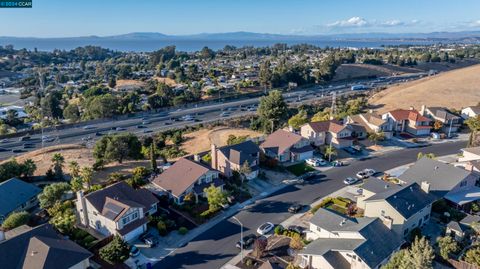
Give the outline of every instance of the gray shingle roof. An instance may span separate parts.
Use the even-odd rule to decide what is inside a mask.
[[[449,192],[463,180],[471,176],[475,176],[470,172],[465,170],[439,161],[424,157],[418,161],[404,172],[404,173],[398,177],[403,181],[409,183],[416,182],[419,184],[424,181],[430,182],[430,190],[442,196]]]
[[[223,147],[219,148],[223,155],[231,162],[240,165],[244,164],[246,160],[250,165],[256,160],[258,155],[260,151],[259,147],[253,142],[248,140],[241,143],[233,145]]]
[[[323,256],[328,262],[331,265],[336,269],[350,269],[351,267],[350,263],[337,251],[330,251],[326,253]]]
[[[362,218],[350,218],[343,216],[324,208],[320,208],[314,215],[310,220],[310,222],[321,228],[332,232],[335,231],[357,231],[361,229],[376,219],[374,218],[370,218],[366,217]]]
[[[374,177],[370,177],[366,179],[365,178],[364,183],[361,187],[361,188],[374,193],[377,194],[386,192],[401,188],[401,186],[393,183],[387,182],[378,178]]]
[[[0,243],[0,268],[5,269],[35,269],[39,268],[58,269],[66,269],[71,267],[92,256],[92,254],[72,241],[64,239],[58,235],[50,224],[44,224],[5,241]]]
[[[32,184],[28,183],[16,178],[13,178],[0,183],[0,216],[6,216],[23,204],[35,197],[41,192],[41,189],[36,186]]]

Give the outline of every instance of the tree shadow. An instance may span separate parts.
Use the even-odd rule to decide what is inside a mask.
[[[181,269],[192,268],[191,266],[195,265],[196,269],[200,265],[204,264],[203,268],[215,268],[215,266],[206,264],[214,261],[218,261],[220,267],[224,262],[220,260],[226,259],[225,260],[232,258],[236,255],[220,254],[203,254],[196,251],[187,251],[189,252],[177,253],[173,254],[166,257],[152,267],[155,269],[162,269],[166,268],[171,269]]]

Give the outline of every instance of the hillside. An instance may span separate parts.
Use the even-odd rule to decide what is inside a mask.
[[[415,73],[422,72],[423,70],[415,68],[403,67],[392,65],[380,65],[358,64],[343,64],[337,68],[335,76],[333,80],[336,81],[354,79],[372,77],[378,77],[391,76],[396,74]]]
[[[412,106],[419,109],[421,105],[434,106],[443,106],[449,108],[459,109],[466,106],[477,104],[480,100],[480,64],[468,67],[449,71],[436,76],[424,78],[419,80],[391,87],[373,96],[369,101],[380,113],[397,108],[408,108]]]

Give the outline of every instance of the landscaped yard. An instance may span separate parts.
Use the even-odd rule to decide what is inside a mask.
[[[299,176],[304,174],[308,172],[315,171],[315,169],[307,165],[306,163],[302,162],[291,166],[286,167],[287,170],[296,176]]]

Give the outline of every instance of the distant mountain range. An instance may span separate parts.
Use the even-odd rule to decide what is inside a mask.
[[[0,36],[0,45],[12,44],[16,48],[22,48],[44,50],[63,49],[67,50],[86,45],[94,45],[121,51],[152,51],[168,45],[176,45],[178,50],[189,51],[200,50],[204,45],[214,49],[220,49],[227,45],[233,45],[237,47],[246,46],[268,46],[278,43],[296,44],[307,43],[322,47],[328,46],[339,47],[379,47],[383,45],[422,44],[429,44],[441,42],[446,43],[459,42],[480,44],[480,31],[465,31],[462,32],[403,33],[357,33],[310,35],[291,35],[245,32],[211,33],[204,33],[188,35],[169,35],[153,32],[137,32],[118,35],[106,36],[53,37],[52,38],[24,37]]]
[[[136,32],[118,35],[104,36],[98,36],[60,37],[47,37],[43,38],[37,37],[26,37],[4,36],[0,36],[0,40],[11,39],[39,39],[62,40],[73,39],[100,39],[123,40],[173,40],[177,39],[182,40],[202,40],[206,39],[223,40],[311,40],[315,39],[324,40],[349,39],[458,39],[465,39],[476,38],[480,39],[480,31],[445,32],[415,33],[386,33],[382,32],[368,33],[348,33],[340,34],[306,35],[298,35],[276,34],[263,33],[245,32],[212,33],[205,33],[186,35],[169,35],[156,32]]]

